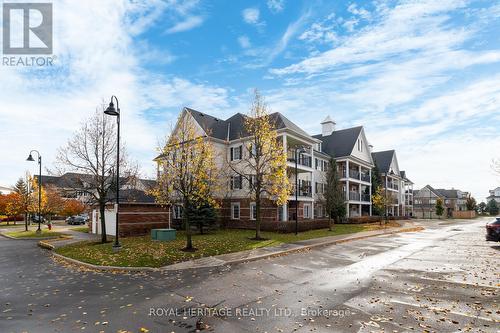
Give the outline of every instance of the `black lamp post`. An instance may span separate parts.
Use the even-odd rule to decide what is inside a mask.
[[[108,108],[103,112],[108,115],[117,117],[117,151],[116,174],[116,203],[115,236],[115,241],[113,247],[113,251],[118,251],[121,247],[119,240],[119,191],[120,187],[119,182],[120,149],[120,112],[119,103],[117,97],[113,95],[110,102]],[[113,101],[113,97],[116,101],[116,109],[115,107]]]
[[[38,184],[38,228],[36,231],[37,234],[41,234],[41,198],[42,184],[41,180],[42,174],[41,176],[42,164],[42,158],[40,154],[37,150],[31,150],[29,154],[27,161],[31,161],[31,162],[35,161],[32,155],[33,152],[36,152],[38,156],[39,171]]]
[[[295,235],[298,235],[298,208],[299,204],[298,199],[298,193],[299,189],[298,182],[298,164],[299,154],[305,153],[306,152],[304,148],[296,145],[295,150],[295,192],[296,206],[295,208],[296,212]]]
[[[384,201],[385,209],[385,224],[389,223],[388,222],[388,218],[387,203],[388,198],[387,195],[388,178],[388,174],[386,172],[385,176],[386,180],[385,191],[385,197]],[[391,168],[389,173],[392,177],[394,174],[394,173],[392,169]]]

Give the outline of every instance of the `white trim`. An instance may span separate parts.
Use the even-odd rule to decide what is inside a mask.
[[[240,220],[241,214],[241,207],[240,202],[231,202],[231,219],[234,220]],[[238,217],[236,218],[234,214],[234,207],[238,207]]]
[[[250,220],[256,220],[256,217],[254,217],[253,214],[253,209],[255,209],[255,216],[256,216],[256,204],[255,202],[251,202],[249,208],[250,206],[250,212],[249,214]],[[255,208],[253,208],[254,206]]]

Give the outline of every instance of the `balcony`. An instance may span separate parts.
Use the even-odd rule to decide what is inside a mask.
[[[365,202],[369,202],[371,201],[370,199],[370,195],[365,193],[364,192],[361,196],[361,201]]]
[[[299,186],[299,190],[298,195],[300,197],[312,197],[312,187],[310,186]],[[292,187],[292,191],[291,196],[295,196],[295,191],[296,187],[294,184]]]
[[[349,194],[349,200],[356,201],[360,201],[361,195],[360,197],[360,193],[356,192],[354,192],[350,191]]]
[[[358,179],[358,180],[360,179],[360,175],[359,171],[355,170],[349,170],[349,177],[354,179]]]
[[[297,163],[299,165],[308,167],[312,167],[312,158],[309,156],[304,155],[300,154]],[[289,151],[287,155],[287,159],[289,163],[290,162],[295,163],[295,154],[292,150],[292,152]]]
[[[366,173],[361,173],[361,180],[367,182],[371,182],[371,179],[370,174]]]

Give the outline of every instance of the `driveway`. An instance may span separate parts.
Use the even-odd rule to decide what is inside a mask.
[[[458,331],[497,332],[500,318],[499,300],[500,285],[499,256],[500,244],[484,242],[484,220],[455,222],[425,221],[427,231],[383,236],[329,246],[304,252],[227,267],[178,271],[119,274],[96,272],[55,263],[47,251],[37,248],[34,241],[0,239],[0,332],[6,332],[140,332],[142,328],[154,332],[194,332],[197,326],[215,332],[409,332],[454,332]]]

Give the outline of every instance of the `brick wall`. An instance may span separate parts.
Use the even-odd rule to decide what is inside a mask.
[[[158,228],[169,228],[170,210],[166,207],[162,207],[155,204],[131,204],[120,204],[119,220],[120,218],[119,227],[120,236],[124,237],[131,236],[137,236],[150,234],[151,229]]]
[[[454,211],[452,212],[452,216],[453,218],[462,219],[468,219],[475,218],[476,216],[476,212],[472,210],[473,211]]]

